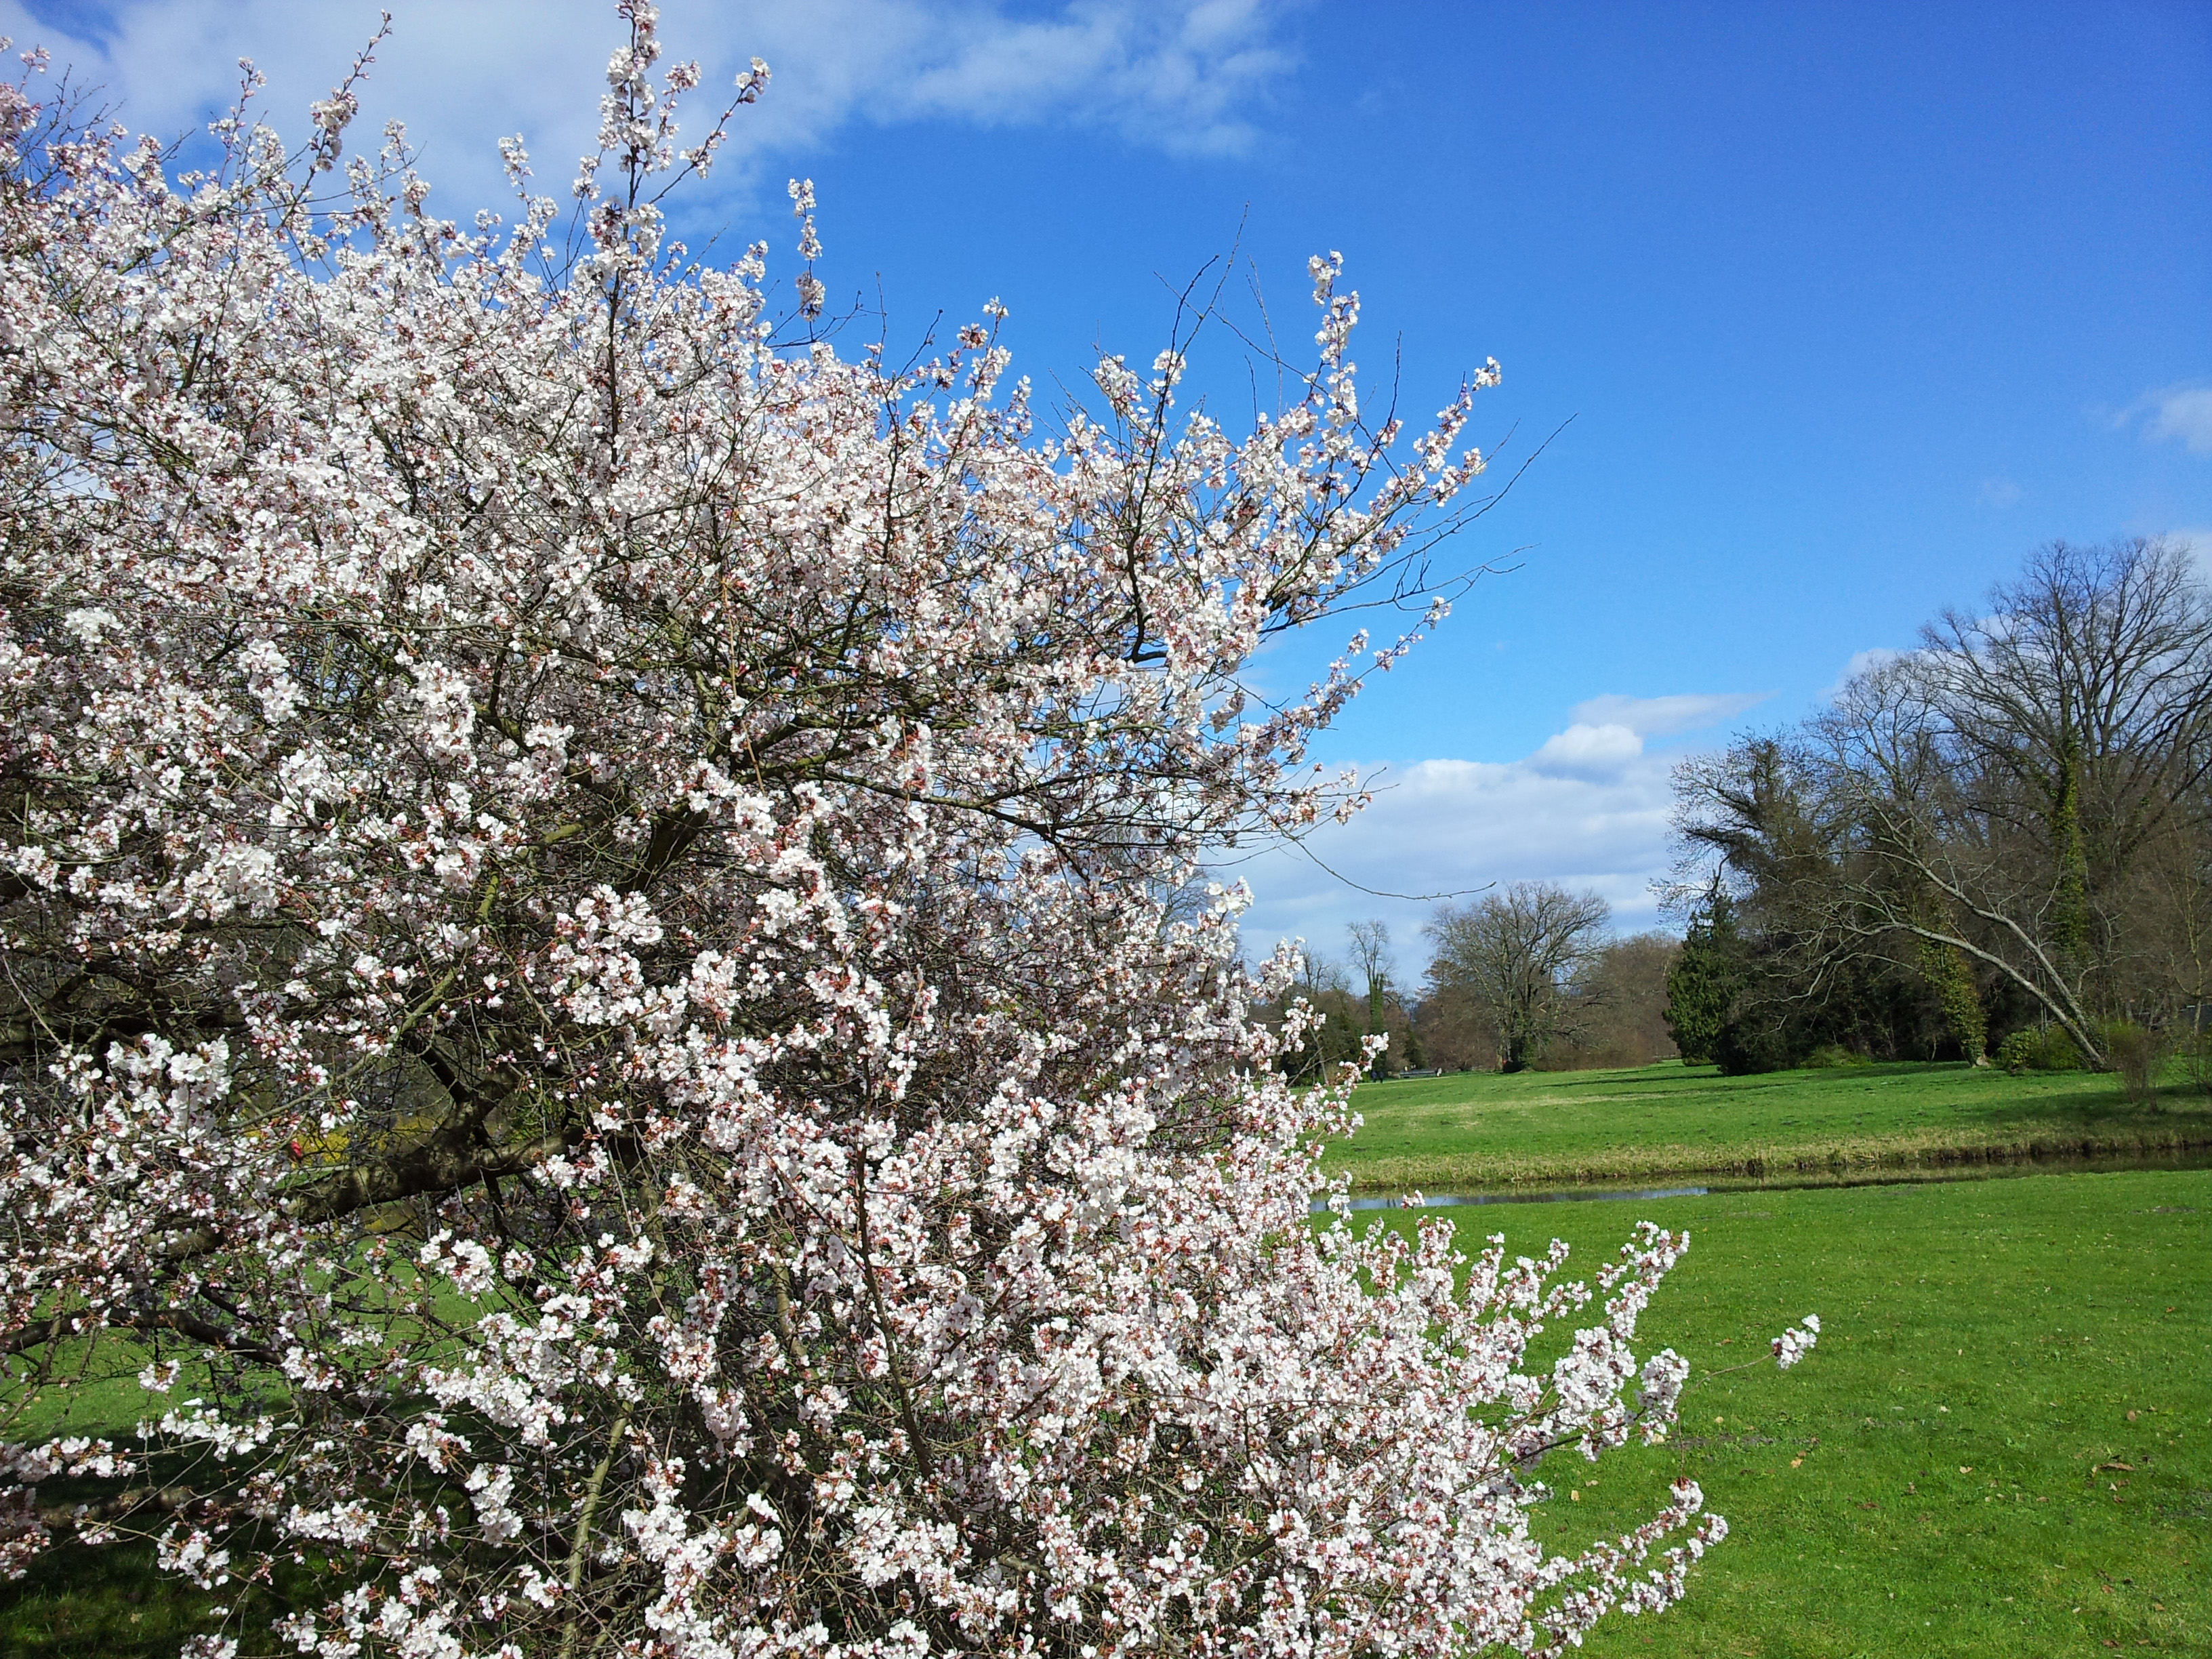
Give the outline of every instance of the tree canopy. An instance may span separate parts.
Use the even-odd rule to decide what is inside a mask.
[[[2103,1063],[2108,1024],[2162,1024],[2203,997],[2212,727],[2212,606],[2183,546],[2137,538],[2090,549],[2054,543],[1972,614],[1947,611],[1923,631],[1918,649],[1852,677],[1826,711],[1793,728],[1684,763],[1677,774],[1677,823],[1694,890],[1717,877],[1731,896],[1759,974],[1738,1001],[1738,1015],[1771,1031],[1792,1027],[1776,1054],[1847,1028],[1908,1051],[1931,1031],[1964,1058],[1979,1060],[1996,1025],[2058,1029],[2091,1064]]]

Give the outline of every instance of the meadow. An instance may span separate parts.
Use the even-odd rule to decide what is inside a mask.
[[[1514,1252],[1534,1254],[1560,1236],[1588,1273],[1644,1218],[1692,1231],[1692,1248],[1645,1316],[1640,1336],[1683,1352],[1696,1368],[1670,1443],[1588,1462],[1556,1457],[1542,1472],[1555,1494],[1539,1511],[1540,1535],[1569,1547],[1632,1525],[1680,1474],[1694,1477],[1733,1532],[1692,1573],[1689,1599],[1662,1616],[1609,1622],[1584,1650],[1596,1656],[1757,1656],[1760,1658],[2212,1652],[2212,1171],[2027,1176],[2015,1180],[1719,1194],[1699,1199],[1437,1210],[1467,1229],[1466,1243],[1502,1231]],[[1823,1320],[1819,1347],[1790,1372],[1757,1363],[1771,1335],[1809,1311]],[[1411,1227],[1414,1212],[1392,1211],[1382,1224]]]
[[[2025,1073],[1956,1065],[1870,1065],[1736,1077],[1671,1061],[1632,1070],[1464,1073],[1366,1085],[1356,1099],[1364,1126],[1330,1153],[1328,1168],[1350,1174],[1355,1191],[1466,1194],[1533,1186],[1647,1181],[1863,1178],[1885,1172],[1942,1171],[2052,1159],[2181,1158],[2212,1151],[2212,1103],[2193,1088],[2166,1087],[2154,1103],[2133,1104],[2111,1073]]]

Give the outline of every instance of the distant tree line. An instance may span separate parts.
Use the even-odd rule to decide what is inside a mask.
[[[1874,1059],[1952,1059],[2021,1067],[2109,1066],[2145,1089],[2164,1053],[2186,1040],[2212,1085],[2201,1011],[2212,1007],[2212,600],[2184,544],[2135,538],[2090,547],[2050,544],[1975,611],[1945,610],[1922,629],[1917,647],[1854,673],[1820,714],[1683,762],[1674,773],[1676,865],[1662,896],[1686,932],[1613,937],[1611,909],[1599,895],[1522,881],[1438,909],[1423,931],[1431,957],[1417,986],[1400,984],[1382,923],[1352,923],[1345,963],[1313,952],[1295,991],[1328,1017],[1285,1062],[1313,1077],[1383,1036],[1372,1071],[1632,1066],[1674,1056],[1738,1073]]]
[[[1684,1055],[1742,1073],[1801,1063],[1813,1054],[2144,1067],[2147,1050],[2196,1024],[2212,962],[2212,605],[2184,545],[2135,538],[2090,548],[2051,544],[1975,611],[1945,611],[1923,629],[1917,649],[1852,676],[1822,714],[1678,767],[1674,825],[1681,855],[1669,896],[1690,924],[1670,979],[1668,1023]]]
[[[1440,907],[1424,932],[1432,952],[1418,988],[1401,988],[1393,976],[1390,938],[1381,921],[1357,921],[1349,927],[1346,963],[1310,950],[1294,991],[1327,1017],[1288,1062],[1304,1075],[1317,1078],[1330,1066],[1359,1059],[1370,1033],[1389,1040],[1369,1065],[1376,1076],[1423,1069],[1559,1069],[1646,1064],[1677,1052],[1665,1023],[1668,976],[1680,945],[1662,933],[1610,938],[1611,908],[1601,896],[1540,883],[1518,883],[1485,895],[1468,905]]]
[[[1290,997],[1304,1000],[1325,1018],[1282,1062],[1285,1068],[1305,1079],[1317,1079],[1345,1061],[1361,1061],[1370,1034],[1380,1034],[1388,1040],[1382,1052],[1367,1063],[1370,1074],[1381,1076],[1426,1066],[1429,1063],[1411,1011],[1394,975],[1391,940],[1385,923],[1365,920],[1347,927],[1347,961],[1309,948]]]

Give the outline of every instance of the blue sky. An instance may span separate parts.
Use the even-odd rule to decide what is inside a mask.
[[[1304,257],[1340,248],[1365,304],[1358,356],[1372,376],[1401,356],[1409,407],[1427,410],[1492,355],[1506,381],[1481,399],[1478,435],[1516,434],[1509,455],[1572,420],[1460,556],[1511,562],[1340,726],[1328,757],[1382,770],[1378,805],[1314,850],[1366,886],[1423,894],[1530,876],[1597,886],[1629,927],[1651,920],[1647,883],[1665,865],[1666,769],[1683,751],[1811,709],[1860,652],[1903,646],[1938,605],[1971,603],[2039,542],[2136,532],[2191,536],[2212,557],[2212,4],[1576,6],[981,3],[981,0],[670,0],[662,27],[672,52],[704,58],[717,82],[756,52],[776,70],[769,100],[742,114],[733,162],[690,205],[691,234],[791,241],[783,179],[815,178],[832,294],[883,291],[896,340],[1003,296],[1019,367],[1045,383],[1079,376],[1097,344],[1149,359],[1181,283],[1238,239],[1279,316],[1302,337]],[[366,114],[407,116],[449,215],[498,199],[495,137],[521,130],[555,186],[586,138],[614,19],[599,0],[391,0],[397,21]],[[156,0],[94,8],[0,0],[0,27],[108,86],[130,125],[178,130],[225,95],[243,52],[270,71],[272,107],[290,115],[330,84],[378,8],[346,0]],[[1259,897],[1247,935],[1300,933],[1332,950],[1354,916],[1389,918],[1415,969],[1423,902],[1371,898],[1288,853],[1241,866]],[[1287,682],[1334,652],[1334,637],[1282,650],[1264,668]]]

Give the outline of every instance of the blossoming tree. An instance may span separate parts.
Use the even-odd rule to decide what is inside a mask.
[[[1318,365],[1246,435],[1176,404],[1188,331],[1146,373],[1102,362],[1094,406],[1044,428],[988,321],[908,370],[809,338],[823,295],[808,266],[780,333],[763,250],[703,270],[665,235],[660,193],[711,164],[723,127],[682,149],[672,113],[696,68],[659,73],[653,11],[633,0],[568,234],[512,146],[517,221],[440,222],[395,131],[379,161],[343,154],[353,82],[329,99],[301,155],[240,113],[210,172],[36,100],[38,61],[0,99],[0,824],[3,1560],[151,1537],[164,1568],[222,1587],[198,1651],[270,1639],[261,1583],[283,1584],[283,1641],[330,1659],[363,1655],[1431,1654],[1571,1642],[1609,1607],[1662,1606],[1717,1524],[1687,1484],[1633,1534],[1578,1555],[1548,1555],[1529,1532],[1534,1463],[1663,1431],[1686,1368],[1631,1352],[1638,1315],[1684,1241],[1647,1228],[1587,1291],[1542,1262],[1310,1221],[1320,1140],[1349,1126],[1349,1085],[1294,1096],[1250,1007],[1289,977],[1241,966],[1231,898],[1192,921],[1168,902],[1212,843],[1296,828],[1336,803],[1303,751],[1365,673],[1409,643],[1354,647],[1308,697],[1268,707],[1238,677],[1265,635],[1419,583],[1422,551],[1470,508],[1466,393],[1417,441],[1362,417],[1347,351],[1358,302],[1317,260]],[[72,1396],[140,1390],[138,1436],[74,1433]]]

